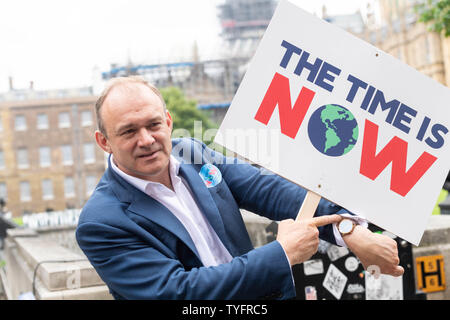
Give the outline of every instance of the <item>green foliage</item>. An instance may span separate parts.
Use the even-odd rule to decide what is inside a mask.
[[[450,36],[450,0],[427,0],[422,3],[415,6],[415,10],[419,15],[419,21],[430,24],[428,29],[439,33],[444,32],[445,36]]]
[[[196,101],[187,99],[184,94],[179,88],[171,87],[167,88],[161,89],[161,93],[166,103],[167,108],[172,116],[173,122],[173,131],[180,133],[180,129],[188,130],[182,135],[198,138],[202,140],[206,143],[210,143],[215,137],[211,136],[204,138],[204,132],[209,129],[217,128],[217,124],[211,121],[208,113],[198,109]],[[197,131],[194,133],[195,121],[201,121],[201,126],[197,123]],[[175,134],[174,137],[180,137],[180,134]]]
[[[21,226],[23,225],[23,221],[22,217],[15,217],[17,218],[12,218],[12,219],[17,225]]]
[[[2,268],[6,265],[6,261],[4,260],[0,260],[0,268]]]
[[[444,189],[442,189],[435,206],[433,211],[432,214],[435,215],[439,215],[440,213],[440,209],[439,204],[446,199],[448,195],[448,191]]]

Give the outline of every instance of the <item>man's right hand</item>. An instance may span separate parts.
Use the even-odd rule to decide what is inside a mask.
[[[290,262],[291,266],[301,263],[309,259],[314,254],[317,252],[319,243],[319,234],[318,227],[338,222],[342,220],[341,216],[334,214],[335,215],[330,215],[295,221],[291,219],[281,221],[278,226],[278,232],[276,240],[281,244]]]

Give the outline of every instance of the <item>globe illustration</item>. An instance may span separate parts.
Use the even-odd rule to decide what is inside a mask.
[[[357,122],[354,116],[348,109],[336,104],[327,104],[317,109],[312,115],[308,124],[308,135],[313,146],[320,152],[329,156],[341,156],[347,153],[353,148],[357,141],[359,132]]]

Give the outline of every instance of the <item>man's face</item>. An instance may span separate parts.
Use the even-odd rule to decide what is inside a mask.
[[[163,103],[153,91],[143,84],[130,84],[126,86],[118,86],[112,89],[101,107],[101,113],[107,137],[97,131],[96,136],[98,144],[106,151],[113,154],[116,165],[123,171],[128,174],[142,179],[160,182],[168,173],[169,158],[172,150],[171,138],[172,120],[169,113],[164,111]]]

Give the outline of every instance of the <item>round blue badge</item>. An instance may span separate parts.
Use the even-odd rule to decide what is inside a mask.
[[[215,166],[209,163],[204,165],[203,165],[199,173],[200,176],[208,188],[213,187],[217,185],[221,182],[222,178],[222,176],[220,170]]]

